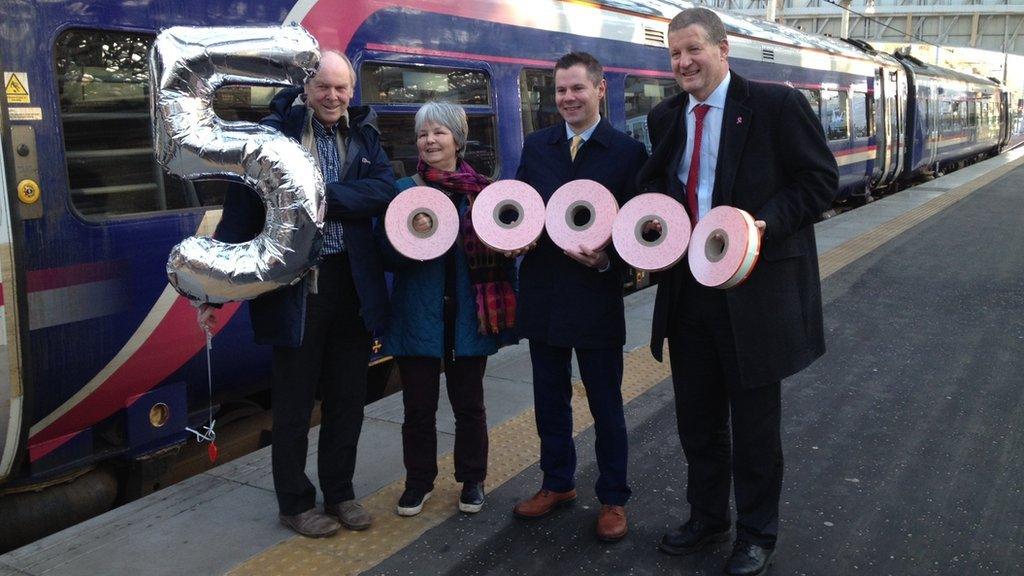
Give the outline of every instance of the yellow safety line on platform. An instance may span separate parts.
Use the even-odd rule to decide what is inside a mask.
[[[952,189],[912,210],[881,225],[867,233],[861,235],[833,249],[819,258],[820,276],[822,280],[854,261],[871,252],[890,240],[966,197],[980,188],[996,180],[1024,163],[1024,156],[992,170],[985,175],[959,187]]]
[[[408,545],[429,529],[441,523],[456,513],[460,487],[454,480],[453,456],[450,452],[438,460],[438,478],[431,500],[416,517],[405,518],[395,515],[395,506],[404,488],[404,480],[397,481],[363,500],[363,505],[375,516],[375,523],[369,530],[358,532],[342,530],[332,538],[314,540],[296,536],[255,556],[231,571],[233,575],[324,574],[356,574],[371,568]],[[533,409],[529,409],[489,431],[490,444],[487,485],[492,491],[537,461],[539,454],[539,440],[536,432]],[[645,348],[626,354],[624,367],[623,402],[630,401],[670,376],[668,363],[657,363]],[[593,425],[582,383],[576,381],[573,386],[573,408],[574,436]]]
[[[311,539],[295,536],[251,558],[233,569],[230,574],[239,576],[292,574],[309,575],[353,575],[370,569],[407,546],[424,533],[456,514],[460,485],[454,482],[453,454],[449,453],[438,460],[438,479],[430,502],[418,516],[407,518],[397,516],[393,510],[404,488],[404,479],[394,482],[364,499],[363,504],[375,517],[374,527],[362,532],[342,531],[329,539]],[[820,259],[820,278],[824,279],[924,220],[1005,174],[1024,162],[1022,158],[995,169],[984,177],[946,193],[822,255]],[[494,490],[536,462],[539,456],[539,440],[536,432],[533,409],[529,409],[489,431],[490,444],[487,486]],[[645,346],[625,355],[623,401],[628,403],[671,375],[669,363],[656,363]],[[573,408],[574,436],[593,425],[582,382],[573,383]]]

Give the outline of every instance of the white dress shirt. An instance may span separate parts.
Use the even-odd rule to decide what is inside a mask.
[[[599,115],[596,122],[588,128],[577,134],[567,123],[565,124],[567,139],[570,143],[574,135],[578,135],[581,137],[582,141],[580,145],[581,147],[590,137],[600,122],[600,117]]]
[[[571,142],[572,138],[577,135],[581,137],[580,149],[583,145],[588,140],[601,120],[600,115],[597,120],[593,125],[579,133],[574,132],[567,122],[565,126],[567,139]],[[610,269],[610,261],[603,267],[597,270],[600,272],[605,272]]]
[[[686,116],[686,126],[687,142],[677,173],[680,181],[686,184],[689,190],[690,185],[687,181],[694,144],[692,136],[695,131],[695,118],[694,109],[697,105],[705,104],[710,107],[705,116],[703,126],[697,189],[699,219],[712,209],[712,197],[715,181],[715,170],[717,163],[726,96],[731,79],[731,72],[727,72],[724,79],[705,101],[701,102],[691,96],[688,101]]]

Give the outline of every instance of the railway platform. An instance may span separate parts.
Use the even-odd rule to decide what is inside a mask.
[[[786,459],[779,544],[771,574],[950,574],[1024,574],[1024,240],[1024,150],[1018,149],[817,224],[828,353],[805,371],[783,382],[783,443]],[[719,574],[730,549],[727,543],[705,554],[671,558],[655,550],[662,533],[686,520],[685,465],[677,437],[669,367],[654,361],[647,350],[654,290],[645,290],[628,296],[624,395],[630,438],[630,532],[622,542],[602,544],[592,534],[598,506],[592,487],[596,476],[591,419],[578,381],[573,407],[579,452],[578,503],[543,520],[522,523],[511,516],[512,505],[539,487],[538,442],[534,426],[528,350],[524,344],[506,348],[490,360],[485,383],[491,444],[487,502],[478,515],[459,514],[452,468],[454,421],[446,401],[440,402],[438,455],[440,472],[433,499],[413,518],[399,518],[393,510],[403,486],[400,396],[387,397],[367,407],[355,480],[357,495],[376,517],[373,528],[320,540],[301,539],[277,523],[268,447],[0,557],[0,575],[375,574]],[[316,451],[316,428],[310,432],[310,455]],[[311,475],[317,458],[308,458]]]

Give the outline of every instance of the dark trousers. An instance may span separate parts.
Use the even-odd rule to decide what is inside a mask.
[[[318,469],[321,488],[327,507],[354,498],[352,483],[358,441],[362,425],[370,347],[370,337],[359,315],[359,303],[346,254],[328,256],[319,268],[319,294],[308,294],[303,339],[298,348],[275,347],[273,353],[273,390],[272,471],[280,512],[286,515],[297,515],[315,506],[316,490],[305,473],[310,418],[318,390],[322,401],[318,453]]]
[[[778,514],[783,472],[783,460],[780,431],[780,382],[749,388],[741,388],[737,370],[736,351],[724,292],[699,286],[688,273],[676,314],[677,322],[670,334],[669,341],[679,436],[688,464],[687,498],[692,516],[713,524],[728,524],[731,481],[735,483],[737,538],[766,547],[774,547],[778,529]]]
[[[623,354],[621,348],[608,349],[579,349],[575,350],[591,413],[595,421],[596,441],[595,446],[599,472],[595,490],[601,504],[625,505],[631,493],[627,483],[628,440],[624,416],[621,392],[623,369]],[[575,488],[576,451],[573,436],[572,410],[571,361],[572,348],[552,346],[535,340],[530,340],[536,422],[541,444],[541,468],[544,474],[543,487],[556,492],[564,492]]]
[[[428,492],[432,490],[438,473],[436,452],[437,448],[436,415],[439,398],[441,359],[424,357],[399,357],[397,361],[402,381],[404,411],[405,415],[402,430],[404,464],[407,472],[406,487]],[[454,361],[447,359],[444,366],[447,392],[456,421],[454,456],[456,482],[483,482],[486,477],[488,453],[488,439],[483,391],[483,379],[487,361],[485,356],[456,357]]]

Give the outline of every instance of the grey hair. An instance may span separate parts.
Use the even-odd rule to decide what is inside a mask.
[[[668,28],[668,34],[692,25],[698,25],[702,27],[708,41],[716,45],[726,41],[727,37],[725,26],[720,18],[714,11],[701,7],[692,7],[684,10],[677,14],[671,21]]]
[[[415,116],[414,125],[414,130],[417,135],[426,123],[432,123],[440,125],[448,129],[452,134],[460,158],[464,157],[468,133],[468,122],[466,113],[462,107],[448,102],[430,101],[420,107]]]

